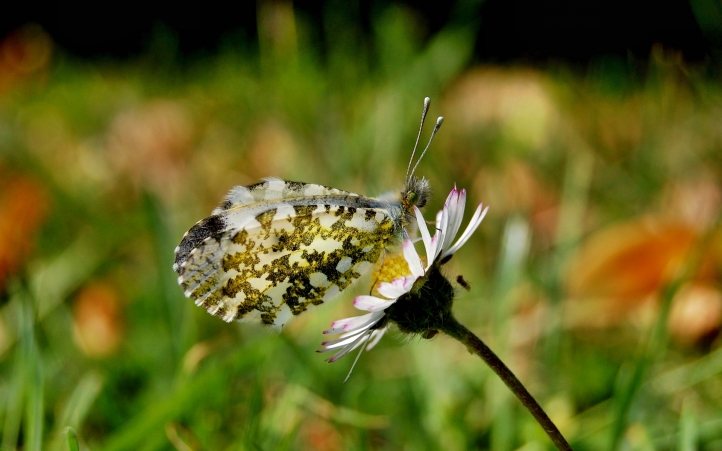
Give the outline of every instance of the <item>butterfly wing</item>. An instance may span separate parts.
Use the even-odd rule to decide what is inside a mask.
[[[259,320],[265,324],[283,326],[289,318],[317,305],[331,300],[373,266],[398,233],[401,206],[322,186],[269,178],[260,184],[234,188],[211,216],[199,222],[187,232],[177,250],[174,268],[179,274],[178,280],[188,297],[192,297],[211,313],[228,321],[239,319]]]

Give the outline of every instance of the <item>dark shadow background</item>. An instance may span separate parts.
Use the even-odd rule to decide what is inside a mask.
[[[581,66],[601,57],[646,59],[654,46],[680,52],[686,61],[718,64],[722,47],[722,4],[717,0],[672,0],[666,1],[638,0],[634,1],[512,0],[462,1],[435,2],[422,6],[415,2],[396,2],[416,11],[425,27],[423,32],[427,38],[449,23],[466,23],[478,25],[475,55],[477,62],[523,62],[535,64],[562,61]],[[81,58],[128,58],[145,53],[152,36],[160,30],[168,31],[177,38],[177,50],[181,59],[216,53],[224,43],[240,41],[251,46],[256,43],[257,4],[253,2],[238,2],[230,9],[225,2],[203,2],[190,7],[132,0],[103,6],[61,2],[45,5],[17,3],[15,12],[0,17],[0,35],[4,35],[28,22],[37,23],[49,32],[56,44],[66,52]],[[323,43],[326,38],[324,31],[332,22],[362,28],[362,34],[368,35],[373,19],[389,2],[368,1],[342,2],[335,0],[318,2],[304,0],[293,2],[294,10],[307,20],[311,32]]]

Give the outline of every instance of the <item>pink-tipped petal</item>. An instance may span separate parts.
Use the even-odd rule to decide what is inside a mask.
[[[370,313],[365,315],[347,318],[335,321],[331,325],[331,329],[324,331],[323,334],[336,334],[345,332],[356,329],[362,328],[377,321],[380,317],[374,313]]]
[[[327,349],[323,352],[327,351],[334,350],[338,348],[346,347],[354,343],[360,337],[369,332],[367,331],[356,331],[358,332],[350,336],[343,337],[332,340],[322,342],[322,345]]]
[[[456,185],[450,192],[444,204],[445,207],[456,203],[458,199],[459,193],[458,188],[457,190]]]
[[[356,297],[354,301],[354,305],[357,309],[364,310],[371,312],[382,310],[393,304],[396,300],[385,300],[374,296],[362,295]]]
[[[488,210],[488,206],[482,210],[482,204],[479,204],[469,224],[457,242],[447,250],[444,252],[444,256],[451,255],[464,245],[479,226],[484,218]]]
[[[416,279],[414,276],[409,276],[405,277],[401,277],[394,279],[391,283],[385,282],[380,283],[376,290],[386,298],[395,300],[396,299],[409,291]]]
[[[452,217],[450,225],[450,228],[454,236],[456,235],[462,223],[465,210],[466,199],[467,195],[465,189],[461,189],[457,204],[455,209],[451,211]]]
[[[465,207],[466,192],[463,188],[456,196],[455,195],[444,209],[444,222],[447,224],[443,230],[443,236],[442,249],[448,249],[451,245],[458,231],[462,221]]]

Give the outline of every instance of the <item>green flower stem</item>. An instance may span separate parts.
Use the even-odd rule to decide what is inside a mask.
[[[540,424],[559,451],[572,451],[571,447],[553,422],[535,399],[513,373],[485,343],[468,329],[449,315],[446,319],[441,330],[448,335],[466,345],[468,349],[472,350],[484,360],[489,367],[496,373]]]

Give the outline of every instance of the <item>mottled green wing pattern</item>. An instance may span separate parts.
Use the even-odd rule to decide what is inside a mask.
[[[400,232],[401,207],[399,203],[384,202],[321,186],[271,179],[257,185],[234,188],[211,216],[199,222],[187,232],[176,251],[175,269],[179,275],[178,280],[186,295],[213,314],[227,320],[256,320],[268,325],[283,326],[291,317],[334,298],[373,266],[391,242],[397,239]]]

